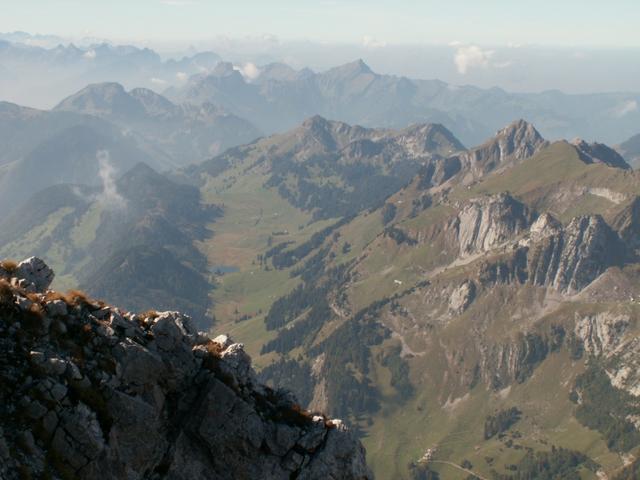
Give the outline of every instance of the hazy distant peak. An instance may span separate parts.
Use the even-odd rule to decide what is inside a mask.
[[[259,78],[261,80],[267,79],[271,80],[288,81],[292,81],[296,79],[300,76],[300,72],[296,70],[288,65],[283,63],[275,62],[277,63],[271,63],[261,68],[261,72]]]
[[[126,198],[132,198],[143,195],[152,188],[157,189],[161,189],[168,188],[173,185],[171,181],[144,162],[138,162],[116,181],[118,190]]]
[[[86,87],[80,92],[86,91],[90,91],[92,90],[97,91],[99,90],[105,92],[109,92],[124,93],[126,92],[124,88],[120,83],[116,82],[102,82],[100,83],[96,83],[90,84]]]
[[[143,111],[143,107],[133,98],[126,91],[121,84],[113,82],[104,82],[106,83],[91,84],[78,92],[66,98],[55,107],[54,110],[73,111],[73,112],[100,116],[109,115],[140,115]]]
[[[151,176],[158,177],[162,176],[157,172],[145,162],[138,162],[129,170],[121,177],[130,179],[138,177],[146,177]]]
[[[596,142],[589,143],[582,139],[576,138],[571,143],[576,149],[582,161],[589,164],[596,163],[601,163],[612,167],[624,169],[632,169],[620,154],[613,149],[604,144]]]
[[[304,121],[298,130],[307,131],[313,133],[321,133],[326,132],[332,134],[349,134],[352,132],[361,132],[367,130],[362,127],[355,125],[350,125],[344,122],[333,120],[329,120],[319,115],[314,115]]]
[[[94,83],[90,84],[61,102],[60,106],[69,99],[78,98],[89,94],[93,95],[112,96],[126,94],[124,87],[120,83],[114,82],[103,82],[99,83]]]
[[[137,88],[130,91],[129,95],[140,103],[148,114],[155,115],[169,113],[175,109],[175,105],[165,97],[149,89],[143,88]]]
[[[305,120],[302,124],[302,128],[307,129],[319,129],[326,128],[331,122],[323,117],[319,115],[315,115]]]
[[[219,62],[215,67],[210,73],[209,76],[214,76],[221,77],[235,75],[240,75],[240,73],[236,70],[231,62]]]
[[[352,77],[365,74],[375,74],[366,63],[362,59],[358,59],[358,60],[336,67],[327,71],[325,75],[344,77]]]
[[[155,117],[173,114],[178,108],[165,97],[147,88],[136,88],[128,92],[118,83],[102,83],[90,85],[64,100],[53,109],[111,118],[130,119],[137,119],[147,116]]]
[[[40,110],[15,104],[15,103],[4,101],[0,101],[0,115],[5,114],[13,114],[11,115],[20,114],[32,114],[41,113],[42,111]]]
[[[114,82],[91,83],[76,93],[61,101],[54,109],[67,109],[73,105],[77,105],[82,101],[87,101],[90,99],[101,99],[104,101],[111,101],[120,96],[127,96],[126,92],[124,88],[121,84]]]

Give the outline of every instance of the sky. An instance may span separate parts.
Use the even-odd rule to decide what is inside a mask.
[[[409,44],[449,44],[453,42],[487,45],[539,45],[599,47],[640,47],[640,29],[636,26],[640,15],[640,0],[537,0],[533,1],[501,0],[0,0],[0,31],[24,30],[32,33],[55,34],[67,37],[87,37],[108,38],[115,41],[133,41],[141,44],[155,42],[186,44],[216,37],[274,36],[282,40],[307,40],[330,43],[355,43],[373,46]]]

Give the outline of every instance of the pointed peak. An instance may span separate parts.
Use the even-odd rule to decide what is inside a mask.
[[[161,175],[146,163],[144,162],[138,162],[129,170],[122,177],[132,177],[152,175]]]
[[[363,59],[359,58],[351,64],[353,69],[358,71],[361,73],[373,73],[369,66],[365,63]]]
[[[117,185],[120,192],[126,197],[136,192],[141,193],[143,186],[154,185],[154,186],[163,185],[170,183],[167,177],[159,173],[146,163],[144,162],[139,162],[118,178]]]
[[[345,76],[355,76],[365,74],[375,74],[366,63],[362,59],[358,59],[354,61],[337,67],[332,69],[327,72],[329,74]]]
[[[305,120],[302,124],[302,127],[306,129],[326,128],[330,123],[330,121],[319,115],[315,115]]]
[[[543,140],[543,138],[534,126],[534,125],[530,123],[523,119],[519,119],[514,121],[502,129],[498,131],[496,136],[500,136],[511,135],[515,133],[519,133],[527,135],[528,137]]]

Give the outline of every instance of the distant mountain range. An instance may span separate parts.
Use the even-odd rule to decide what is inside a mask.
[[[229,148],[250,141],[262,135],[250,122],[229,113],[219,106],[206,102],[197,105],[189,104],[174,104],[166,98],[149,89],[137,88],[127,92],[119,83],[102,83],[90,85],[59,103],[52,111],[57,112],[65,111],[98,117],[109,121],[133,135],[141,137],[148,146],[156,151],[158,156],[164,156],[168,164],[175,168],[187,164],[199,162],[208,157],[222,152]]]
[[[635,133],[640,119],[640,94],[622,93],[582,95],[569,95],[554,91],[532,94],[513,94],[498,88],[485,90],[469,86],[453,86],[437,80],[418,80],[374,73],[361,59],[320,73],[307,69],[296,71],[280,63],[264,66],[256,78],[246,79],[231,63],[219,63],[212,72],[194,75],[185,86],[179,89],[173,88],[165,93],[172,98],[195,103],[207,101],[224,106],[230,111],[251,121],[266,133],[273,133],[291,128],[308,117],[318,114],[328,118],[371,127],[403,128],[413,123],[441,123],[468,145],[476,145],[514,118],[526,118],[534,122],[546,138],[567,138],[580,137],[615,143]]]
[[[71,45],[46,48],[20,43],[15,36],[8,36],[16,43],[0,39],[0,88],[6,100],[25,105],[51,107],[63,98],[93,83],[117,82],[129,89],[142,87],[161,92],[178,103],[211,104],[248,121],[266,134],[281,133],[294,127],[313,115],[373,128],[403,128],[416,123],[440,123],[450,130],[466,145],[476,145],[515,118],[525,118],[534,123],[546,138],[554,139],[579,137],[616,145],[635,134],[640,120],[640,93],[627,92],[572,95],[553,90],[539,93],[511,93],[499,88],[482,89],[466,85],[453,85],[437,80],[424,80],[375,73],[362,59],[321,72],[315,72],[307,68],[296,70],[282,63],[252,66],[251,72],[245,70],[245,65],[225,62],[214,52],[203,52],[177,59],[164,60],[153,50],[131,46],[115,46],[103,43],[80,47]]]
[[[214,52],[203,52],[179,59],[164,60],[154,50],[127,45],[118,47],[104,42],[80,47],[70,44],[47,48],[40,46],[11,41],[16,36],[9,36],[9,40],[0,39],[0,70],[5,74],[0,77],[0,89],[3,93],[1,100],[10,100],[16,103],[46,108],[50,107],[61,98],[69,95],[90,83],[98,83],[108,81],[115,81],[132,87],[162,88],[185,81],[190,75],[211,70],[221,60]]]
[[[104,181],[104,172],[111,169],[116,177],[142,161],[159,170],[167,170],[198,162],[232,146],[251,141],[261,133],[249,123],[210,104],[195,105],[176,105],[160,95],[141,87],[127,93],[119,83],[91,84],[62,102],[51,111],[36,110],[0,101],[0,186],[0,212],[6,213],[21,205],[32,194],[48,186],[62,183],[81,184],[93,184]],[[99,153],[103,151],[109,153],[100,160]]]

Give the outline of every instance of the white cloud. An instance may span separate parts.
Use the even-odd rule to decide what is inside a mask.
[[[86,51],[83,55],[83,57],[86,59],[92,60],[95,59],[97,54],[96,53],[94,49]]]
[[[188,77],[188,74],[184,72],[179,72],[175,74],[178,81],[183,82],[187,81]]]
[[[478,46],[474,45],[470,45],[466,46],[459,46],[456,51],[454,57],[454,62],[460,74],[466,74],[470,69],[478,67],[483,68],[487,68],[490,64],[490,60],[494,53],[492,50],[484,50]]]
[[[160,78],[154,77],[150,79],[151,83],[162,86],[167,84],[167,81]]]
[[[96,157],[98,161],[99,169],[98,175],[102,181],[102,192],[98,197],[98,201],[107,207],[112,208],[126,208],[126,200],[118,193],[115,179],[116,171],[111,162],[110,155],[107,150],[101,150],[96,153]]]
[[[366,48],[382,48],[387,46],[387,43],[379,40],[374,37],[369,35],[365,35],[362,40],[362,45]]]
[[[261,72],[259,68],[254,63],[248,62],[241,66],[234,66],[234,69],[240,72],[246,79],[250,81],[254,80],[259,77]]]
[[[639,105],[636,100],[628,100],[621,104],[616,106],[613,110],[613,116],[620,118],[625,116],[631,113],[638,111]]]

